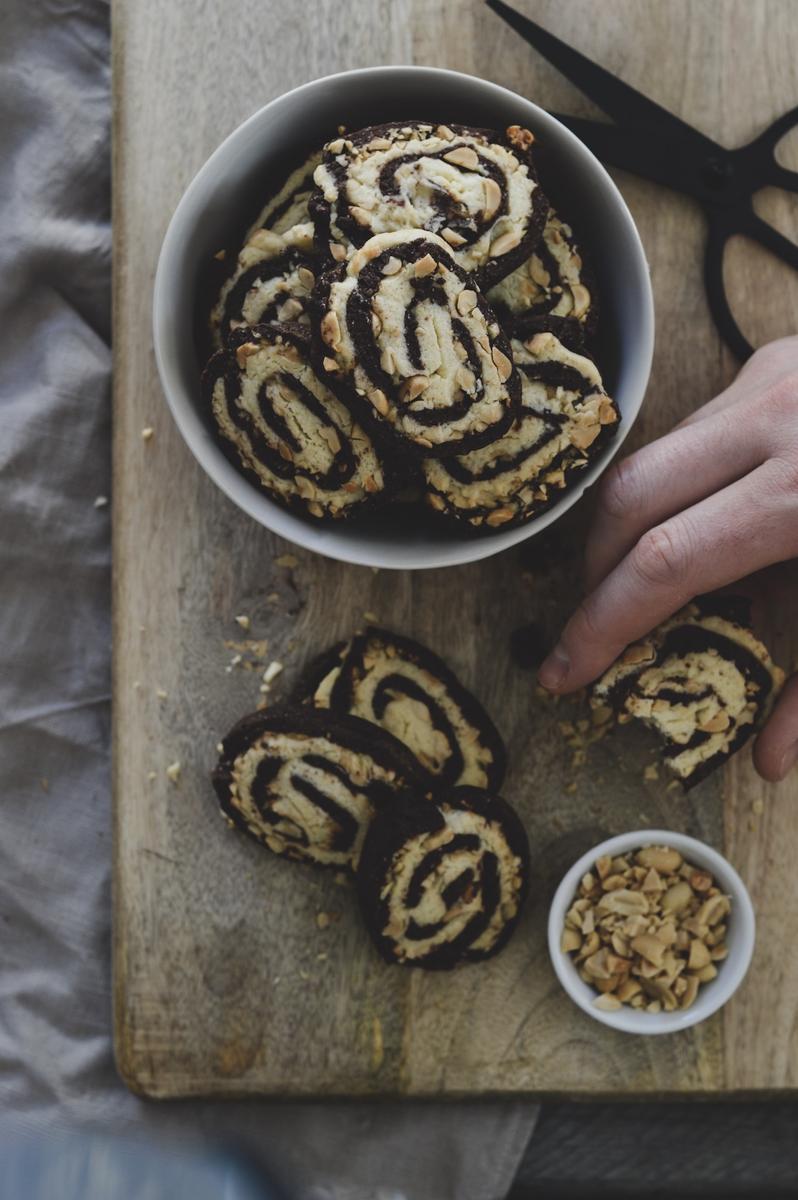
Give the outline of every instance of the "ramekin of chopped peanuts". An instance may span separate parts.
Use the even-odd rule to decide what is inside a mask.
[[[744,883],[728,861],[706,844],[680,833],[658,830],[640,830],[610,838],[584,855],[565,875],[552,900],[548,926],[549,952],[558,980],[578,1006],[596,1020],[622,1031],[653,1035],[679,1031],[700,1022],[721,1008],[740,986],[750,963],[755,939],[755,915]]]

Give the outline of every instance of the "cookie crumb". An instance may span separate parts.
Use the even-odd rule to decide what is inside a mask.
[[[154,432],[155,432],[153,427],[147,426],[142,429],[141,433],[141,437],[144,442],[149,442],[154,436]]]
[[[245,631],[249,630],[251,623],[250,617],[242,613],[234,618],[236,623]]]
[[[299,565],[299,560],[293,554],[284,554],[274,558],[275,565],[279,567],[292,569]]]
[[[317,926],[320,930],[324,930],[328,928],[330,924],[330,918],[329,914],[323,911],[319,911],[316,916],[316,922]]]
[[[179,782],[181,773],[182,765],[180,761],[176,761],[167,766],[165,772],[167,777],[173,784],[177,785]]]
[[[267,685],[271,683],[283,670],[285,666],[280,662],[274,659],[266,669],[263,675],[263,682]]]
[[[156,688],[156,697],[160,700],[164,700],[168,698],[168,692],[161,688]]]
[[[647,781],[659,780],[659,772],[657,764],[655,763],[645,767],[643,774],[644,779]]]

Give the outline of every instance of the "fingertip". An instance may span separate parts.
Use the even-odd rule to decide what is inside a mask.
[[[550,653],[541,665],[538,672],[538,682],[547,690],[554,692],[565,691],[571,664],[570,657],[561,642]]]

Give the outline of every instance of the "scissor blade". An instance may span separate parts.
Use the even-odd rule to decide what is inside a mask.
[[[673,189],[696,195],[696,175],[690,150],[685,151],[683,139],[674,140],[672,135],[655,136],[637,129],[631,129],[608,123],[552,112],[554,117],[569,128],[603,163],[630,171],[642,177]]]
[[[651,132],[668,133],[685,141],[691,138],[702,145],[704,150],[717,152],[720,148],[710,139],[558,38],[512,8],[501,0],[486,0],[487,5],[599,107],[621,124],[646,128]]]

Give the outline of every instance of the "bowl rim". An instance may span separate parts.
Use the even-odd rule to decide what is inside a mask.
[[[615,1030],[645,1036],[655,1036],[683,1031],[713,1015],[729,1001],[743,981],[749,968],[754,950],[756,925],[754,910],[746,885],[732,864],[719,852],[701,840],[676,831],[661,829],[641,829],[613,836],[599,843],[583,854],[564,875],[553,896],[549,910],[547,933],[549,956],[557,978],[570,999],[588,1016]],[[580,978],[571,958],[559,948],[565,914],[582,876],[602,854],[617,854],[648,845],[667,845],[679,851],[685,857],[712,872],[724,891],[732,896],[733,933],[728,956],[720,965],[716,979],[700,990],[693,1005],[687,1010],[668,1013],[651,1014],[623,1006],[620,1010],[607,1012],[595,1007],[596,993]]]
[[[572,508],[615,458],[638,417],[647,393],[653,357],[655,317],[648,262],[638,230],[623,196],[605,167],[575,134],[538,104],[499,84],[455,69],[392,63],[336,72],[308,81],[272,99],[235,127],[203,162],[186,187],[168,223],[159,254],[154,283],[152,323],[155,358],[163,395],[183,440],[199,466],[217,487],[237,506],[261,526],[303,548],[351,565],[390,569],[432,569],[462,565],[487,559],[542,532]],[[530,106],[539,125],[557,129],[557,136],[578,156],[593,162],[628,236],[640,282],[639,310],[642,329],[636,343],[635,389],[640,397],[628,422],[562,498],[534,520],[512,529],[440,543],[440,555],[428,555],[421,561],[411,548],[402,550],[400,562],[390,540],[361,543],[338,536],[336,527],[310,525],[301,517],[286,510],[244,478],[216,444],[183,387],[176,355],[169,352],[170,320],[168,293],[170,280],[176,272],[184,230],[212,173],[270,112],[300,96],[352,77],[376,79],[404,74],[462,82],[487,96]]]

